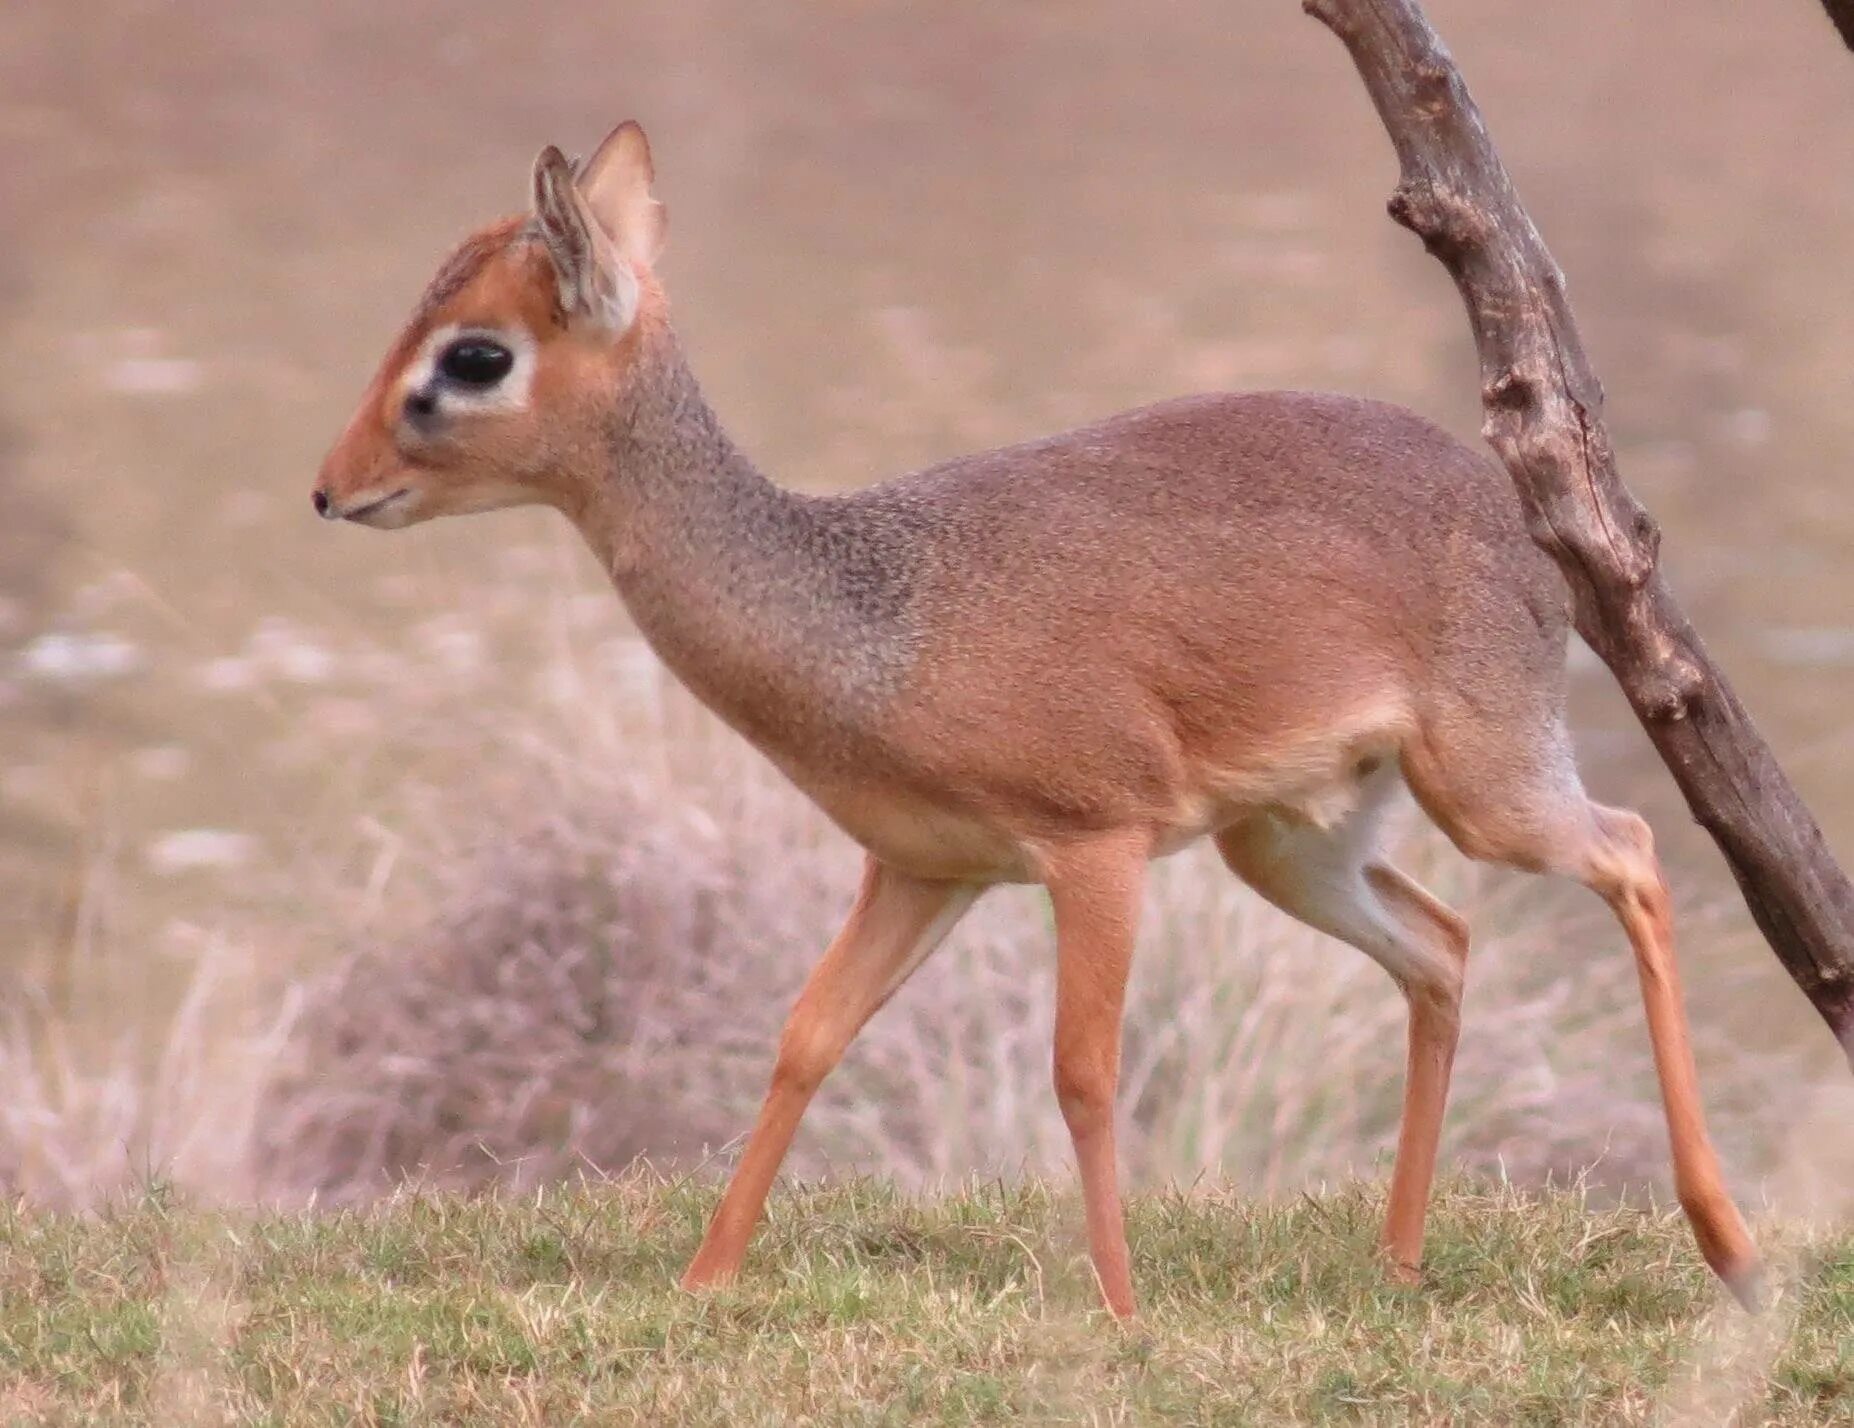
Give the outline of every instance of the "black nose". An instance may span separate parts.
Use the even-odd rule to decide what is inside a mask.
[[[319,487],[312,492],[312,501],[314,509],[319,516],[327,517],[329,513],[330,503],[327,493]]]

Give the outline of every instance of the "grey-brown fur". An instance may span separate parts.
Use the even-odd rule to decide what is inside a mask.
[[[1527,539],[1512,490],[1487,460],[1413,412],[1351,397],[1293,392],[1211,395],[1166,402],[1058,436],[955,460],[848,495],[809,497],[773,486],[729,442],[667,337],[621,418],[612,456],[613,524],[634,554],[613,573],[643,631],[695,690],[788,769],[826,764],[865,779],[890,779],[950,807],[1008,799],[1029,833],[1163,815],[1182,760],[1210,756],[1229,764],[1300,732],[1311,709],[1338,714],[1376,698],[1424,720],[1490,719],[1529,749],[1559,750],[1567,596],[1555,569]],[[1002,724],[1062,747],[1049,762],[974,735]]]

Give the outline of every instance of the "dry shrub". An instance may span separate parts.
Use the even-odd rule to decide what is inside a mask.
[[[553,1179],[578,1169],[617,1170],[639,1157],[688,1165],[747,1129],[770,1067],[780,1018],[851,898],[858,855],[757,758],[730,741],[697,737],[704,752],[692,777],[620,776],[532,743],[525,769],[497,760],[509,782],[498,801],[467,816],[441,800],[401,835],[423,867],[401,871],[397,896],[418,884],[428,911],[410,933],[364,945],[313,998],[261,1115],[257,1158],[269,1191],[360,1199],[408,1176],[459,1187]],[[1146,1182],[1216,1173],[1274,1192],[1369,1168],[1394,1140],[1403,1055],[1403,1003],[1375,964],[1265,907],[1204,852],[1156,864],[1126,1026],[1123,1099],[1128,1167]],[[1454,1159],[1528,1182],[1577,1173],[1600,1157],[1603,1181],[1661,1179],[1665,1143],[1630,962],[1619,930],[1597,902],[1503,878],[1495,891],[1425,834],[1409,850],[1425,880],[1474,916],[1478,937],[1449,1138]],[[1043,1171],[1067,1166],[1067,1139],[1048,1087],[1054,955],[1046,900],[1029,888],[990,892],[942,951],[870,1025],[811,1109],[790,1166],[799,1175],[867,1168],[920,1184],[976,1172]],[[1726,1154],[1753,1165],[1761,1148],[1756,1111],[1785,1062],[1738,1053],[1707,1067]]]
[[[423,930],[351,955],[318,993],[267,1100],[257,1152],[273,1185],[348,1200],[415,1171],[433,1183],[458,1186],[556,1179],[578,1166],[621,1167],[644,1155],[669,1160],[729,1135],[743,1106],[737,1065],[762,1060],[786,962],[766,952],[801,940],[812,918],[795,918],[787,889],[740,866],[710,826],[645,799],[635,787],[606,784],[595,798],[580,795],[429,869],[437,911]]]

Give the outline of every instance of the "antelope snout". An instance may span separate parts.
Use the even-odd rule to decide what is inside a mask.
[[[359,483],[331,471],[333,460],[324,467],[311,493],[311,501],[316,514],[327,520],[344,520],[373,526],[392,527],[405,524],[418,503],[413,486],[388,474],[385,481],[364,476]]]
[[[343,435],[323,461],[311,490],[311,501],[316,514],[327,520],[346,520],[361,524],[390,527],[403,524],[417,502],[407,472],[385,451],[369,429],[356,426]]]
[[[321,462],[311,493],[312,505],[317,515],[330,521],[341,519],[353,503],[353,497],[361,493],[370,482],[368,469],[371,465],[356,423],[343,433]]]

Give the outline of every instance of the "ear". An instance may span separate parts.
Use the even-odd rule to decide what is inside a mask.
[[[646,135],[637,122],[628,119],[611,132],[578,171],[578,188],[595,218],[621,255],[637,265],[651,267],[662,250],[668,224],[664,206],[649,193],[655,172]]]
[[[618,334],[628,330],[637,310],[638,291],[636,279],[588,208],[559,149],[550,145],[536,157],[532,178],[533,209],[537,228],[551,258],[558,282],[560,306],[569,319],[590,322]]]

